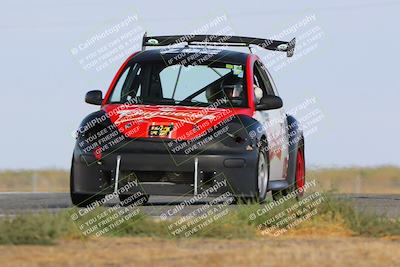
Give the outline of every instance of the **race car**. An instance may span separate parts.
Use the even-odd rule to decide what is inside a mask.
[[[286,114],[280,97],[270,74],[258,56],[252,53],[251,47],[255,46],[274,51],[285,52],[288,57],[292,56],[295,48],[295,38],[289,42],[266,39],[234,36],[200,35],[149,36],[144,35],[142,50],[131,55],[121,66],[104,97],[100,90],[89,91],[84,100],[90,104],[99,105],[100,109],[88,115],[81,123],[76,133],[76,143],[73,153],[70,177],[70,191],[72,203],[77,206],[87,206],[98,203],[108,195],[118,196],[121,202],[147,202],[150,195],[197,196],[215,196],[228,195],[241,200],[264,201],[269,190],[276,199],[293,191],[298,198],[302,195],[305,179],[304,137],[299,123],[293,116]],[[249,47],[249,53],[233,50],[228,47]]]

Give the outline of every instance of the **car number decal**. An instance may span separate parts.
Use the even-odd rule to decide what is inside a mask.
[[[149,136],[166,137],[168,136],[173,129],[173,125],[172,124],[170,125],[150,125],[149,130]]]

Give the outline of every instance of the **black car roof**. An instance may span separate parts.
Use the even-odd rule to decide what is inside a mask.
[[[170,64],[176,64],[186,59],[192,59],[189,61],[194,62],[203,60],[208,62],[213,61],[217,61],[226,63],[235,64],[245,65],[247,58],[249,54],[241,52],[229,50],[225,50],[216,48],[202,47],[189,47],[179,47],[156,49],[145,50],[140,52],[132,58],[132,62],[157,61],[164,61]]]

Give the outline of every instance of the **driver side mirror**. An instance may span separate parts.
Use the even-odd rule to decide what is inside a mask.
[[[102,98],[102,91],[98,90],[93,90],[88,92],[87,91],[85,98],[85,102],[90,104],[97,105],[101,105],[103,99]]]
[[[270,95],[266,95],[268,96],[265,96],[260,99],[260,103],[256,105],[256,110],[269,110],[281,108],[283,105],[282,99],[278,96]]]

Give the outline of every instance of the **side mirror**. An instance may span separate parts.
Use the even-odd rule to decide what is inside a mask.
[[[98,90],[93,90],[88,92],[87,91],[85,98],[85,102],[90,104],[97,105],[101,105],[103,99],[102,98],[102,91]]]
[[[268,110],[281,108],[283,105],[282,99],[278,96],[270,95],[266,95],[268,96],[265,96],[260,99],[260,103],[256,105],[256,110]]]

